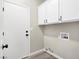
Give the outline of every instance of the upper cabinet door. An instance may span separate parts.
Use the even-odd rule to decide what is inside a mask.
[[[75,21],[79,19],[79,0],[60,0],[60,10],[62,18],[62,20],[66,22],[70,22]]]
[[[75,21],[79,21],[79,0],[48,0],[40,6],[38,10],[40,11],[38,11],[39,17],[38,15],[39,19],[38,17],[39,21],[37,21],[41,24],[48,24],[61,23],[61,21],[64,22],[70,22]]]
[[[38,24],[40,25],[45,24],[46,11],[46,2],[44,3],[38,7]]]
[[[58,12],[58,4],[59,4],[58,0],[49,0],[47,6],[47,11],[46,9],[47,15],[47,17],[48,23],[52,24],[50,23],[54,24],[52,23],[58,23],[58,15],[59,17]]]
[[[41,25],[50,24],[54,23],[58,23],[58,15],[59,17],[58,12],[58,2],[59,4],[58,0],[48,0],[46,1],[41,5],[38,7],[38,24]]]

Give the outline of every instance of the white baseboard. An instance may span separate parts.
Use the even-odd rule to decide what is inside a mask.
[[[31,56],[44,52],[44,49],[39,49],[41,50],[38,50],[32,53],[30,53],[30,57]]]
[[[46,52],[51,55],[57,58],[58,59],[65,59],[61,57],[56,54],[46,50],[47,49],[42,49],[37,51],[36,51],[30,54],[30,56],[31,56],[44,52]]]
[[[61,57],[56,54],[49,51],[46,51],[47,53],[57,58],[58,59],[65,59]]]
[[[18,58],[20,59],[24,59],[30,56],[28,55]]]
[[[25,56],[25,57],[19,59],[23,59],[27,57],[36,55],[40,53],[43,53],[44,51],[44,49],[39,49],[41,50],[38,50],[29,54],[29,56]]]

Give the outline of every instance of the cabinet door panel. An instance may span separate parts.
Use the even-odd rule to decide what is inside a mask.
[[[63,16],[63,21],[74,21],[79,18],[79,0],[60,0],[61,15]]]
[[[46,10],[45,6],[47,5],[43,4],[42,5],[38,7],[38,24],[44,24],[44,22],[46,14]]]
[[[58,0],[50,0],[52,1],[48,1],[47,10],[47,15],[48,23],[57,23],[58,21]]]

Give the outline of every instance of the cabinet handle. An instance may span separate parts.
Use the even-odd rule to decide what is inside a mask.
[[[59,21],[62,21],[62,16],[60,16],[59,19]]]
[[[45,19],[44,22],[45,24]]]
[[[47,24],[47,20],[46,18],[46,22]]]
[[[44,23],[47,23],[48,22],[46,18],[44,21]]]

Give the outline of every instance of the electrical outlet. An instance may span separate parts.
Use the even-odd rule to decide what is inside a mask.
[[[67,32],[60,32],[60,34],[58,38],[61,39],[65,40],[69,40],[69,33]]]
[[[53,53],[53,50],[49,51]]]
[[[46,48],[44,49],[47,51],[50,49]]]
[[[50,48],[48,48],[49,51],[53,53],[53,50]]]
[[[46,51],[49,51],[53,53],[53,50],[50,48],[45,48]]]
[[[52,49],[48,48],[49,51],[52,51],[50,50]]]

